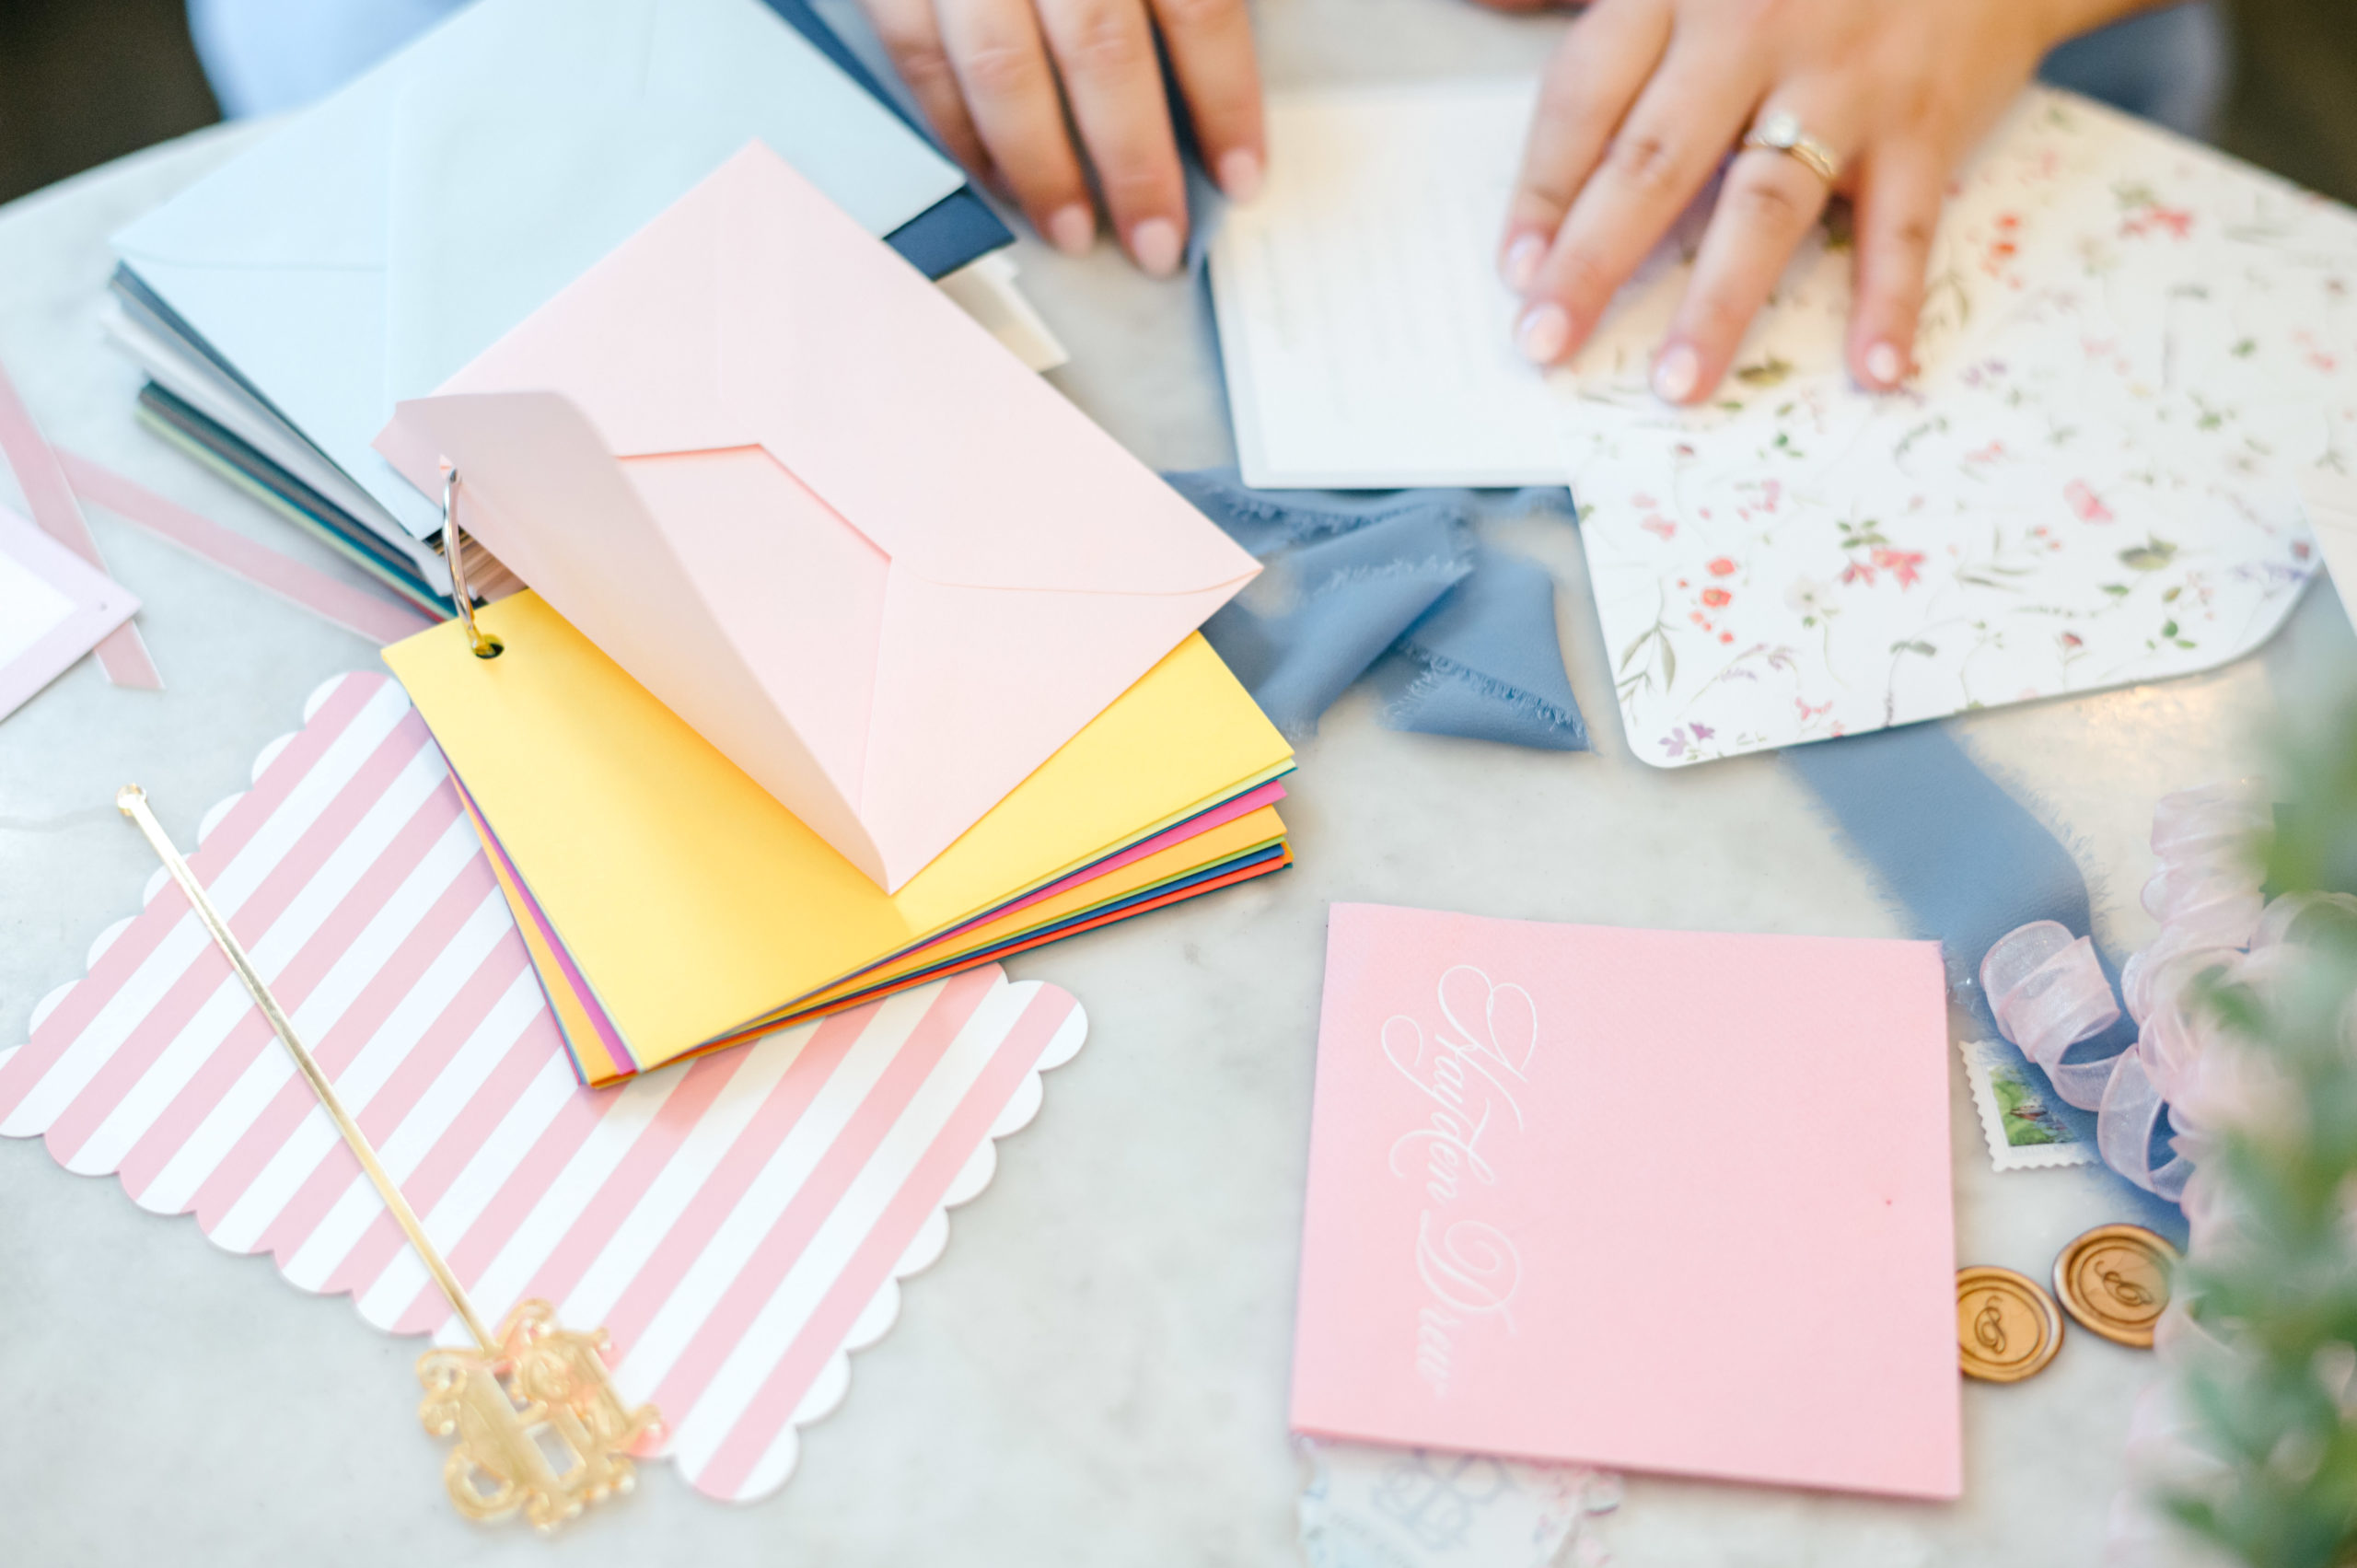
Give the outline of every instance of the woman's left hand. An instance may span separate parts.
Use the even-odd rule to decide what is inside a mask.
[[[1655,392],[1672,404],[1698,401],[1716,387],[1793,252],[1837,190],[1855,200],[1856,285],[1847,361],[1862,384],[1887,389],[1908,375],[1930,245],[1950,174],[2026,82],[2049,47],[2151,0],[1594,0],[1567,34],[1548,73],[1501,248],[1500,270],[1526,301],[1515,332],[1522,353],[1542,365],[1568,358],[1592,333],[1613,295],[1718,168],[1746,130],[1787,116],[1814,145],[1796,154],[1763,146],[1742,150],[1728,168],[1685,296],[1651,370]],[[1518,10],[1526,0],[1492,0]]]

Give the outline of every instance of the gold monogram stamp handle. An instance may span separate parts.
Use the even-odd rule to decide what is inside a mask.
[[[604,1356],[606,1331],[583,1333],[558,1327],[549,1303],[534,1300],[517,1305],[495,1339],[488,1332],[467,1294],[224,919],[157,821],[142,789],[134,784],[119,790],[115,804],[141,830],[270,1025],[475,1342],[474,1349],[434,1349],[420,1358],[417,1370],[427,1393],[419,1411],[429,1434],[458,1438],[444,1471],[449,1496],[463,1515],[486,1521],[521,1510],[537,1529],[552,1530],[593,1504],[633,1488],[633,1448],[662,1428],[653,1405],[626,1409],[613,1387]]]

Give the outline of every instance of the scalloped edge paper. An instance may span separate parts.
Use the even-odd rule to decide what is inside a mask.
[[[575,1205],[552,1252],[572,1244],[583,1216],[596,1211],[606,1239],[586,1253],[587,1262],[573,1272],[576,1299],[582,1280],[608,1268],[610,1257],[631,1237],[633,1220],[663,1221],[637,1236],[645,1246],[634,1267],[621,1264],[621,1290],[608,1294],[627,1299],[633,1291],[660,1300],[651,1313],[641,1312],[630,1343],[617,1331],[618,1379],[633,1400],[650,1391],[630,1387],[633,1353],[653,1342],[692,1274],[705,1283],[719,1304],[689,1330],[689,1348],[701,1353],[710,1374],[679,1411],[666,1411],[671,1423],[659,1455],[679,1460],[683,1474],[698,1490],[734,1501],[750,1501],[773,1492],[792,1474],[799,1457],[801,1428],[823,1418],[842,1402],[851,1382],[850,1356],[888,1335],[900,1311],[901,1281],[922,1272],[942,1257],[949,1239],[949,1212],[978,1197],[990,1184],[997,1167],[996,1142],[1028,1125],[1044,1103],[1044,1074],[1075,1056],[1087,1036],[1085,1010],[1062,991],[1039,981],[1010,981],[996,965],[935,982],[871,1006],[797,1028],[701,1062],[679,1064],[644,1076],[644,1085],[603,1091],[582,1090],[562,1065],[563,1051],[536,986],[527,1000],[537,1015],[517,1030],[517,1053],[535,1047],[527,1037],[534,1028],[545,1028],[545,1049],[565,1075],[564,1098],[579,1098],[583,1131],[574,1153],[540,1166],[546,1179],[537,1196],[515,1197],[506,1184],[539,1156],[540,1141],[567,1112],[561,1110],[538,1130],[524,1126],[514,1137],[528,1146],[491,1182],[488,1195],[473,1190],[474,1203],[458,1223],[446,1218],[445,1200],[466,1191],[468,1176],[520,1114],[533,1084],[546,1074],[515,1071],[516,1102],[498,1110],[488,1132],[462,1152],[464,1168],[431,1195],[416,1187],[420,1167],[431,1167],[440,1144],[459,1135],[470,1098],[420,1157],[416,1150],[394,1159],[409,1125],[407,1115],[389,1133],[371,1127],[371,1135],[419,1204],[429,1230],[478,1295],[478,1306],[498,1317],[516,1291],[481,1294],[486,1276],[503,1266],[519,1237],[541,1222],[552,1193]],[[79,1156],[112,1124],[106,1118],[129,1114],[124,1102],[144,1099],[180,1103],[174,1096],[203,1077],[216,1054],[226,1058],[232,1049],[252,1059],[237,1077],[240,1087],[271,1075],[262,1061],[284,1064],[267,1033],[260,1042],[229,1030],[209,1049],[189,1045],[186,1027],[169,1040],[142,1040],[136,1024],[114,1050],[145,1049],[150,1059],[145,1067],[118,1066],[110,1088],[102,1075],[42,1109],[38,1091],[60,1063],[96,1031],[63,1016],[78,988],[95,981],[121,989],[125,979],[159,947],[151,933],[117,954],[117,949],[144,919],[166,936],[176,921],[155,904],[169,880],[160,867],[144,888],[140,912],[110,923],[93,939],[86,958],[86,976],[52,990],[33,1008],[28,1044],[0,1052],[0,1132],[16,1136],[43,1135],[67,1169],[114,1175],[135,1202],[163,1212],[197,1214],[201,1229],[226,1251],[270,1250],[288,1282],[312,1295],[349,1295],[363,1317],[390,1332],[432,1330],[445,1340],[456,1337],[456,1327],[435,1298],[404,1296],[396,1267],[415,1260],[395,1238],[397,1258],[389,1259],[371,1277],[351,1278],[332,1268],[302,1267],[309,1237],[281,1237],[270,1225],[241,1225],[231,1237],[222,1236],[238,1200],[263,1184],[259,1176],[226,1198],[202,1181],[158,1194],[158,1163],[169,1166],[134,1137],[113,1137],[122,1156],[96,1163]],[[744,1348],[761,1336],[779,1304],[798,1290],[818,1302],[805,1323],[830,1308],[845,1324],[796,1395],[790,1386],[784,1389],[793,1400],[790,1411],[773,1400],[767,1416],[747,1415],[766,1395],[774,1395],[758,1354],[748,1362]],[[845,1315],[845,1280],[855,1280],[859,1249],[888,1234],[881,1218],[869,1230],[856,1228],[856,1216],[842,1231],[859,1244],[848,1248],[827,1228],[850,1211],[871,1168],[873,1192],[888,1192],[890,1211],[903,1226],[924,1205],[896,1256],[856,1311]],[[284,735],[261,749],[252,770],[254,790],[230,795],[204,814],[194,861],[209,883],[226,861],[204,851],[233,819],[250,834],[254,821],[267,821],[283,798],[259,817],[237,809],[266,786],[274,790],[303,775],[272,777],[304,731]],[[881,1097],[837,1096],[835,1136],[803,1171],[802,1185],[789,1189],[761,1186],[788,1163],[784,1150],[798,1133],[806,1156],[819,1135],[807,1132],[819,1123],[812,1106],[823,1107],[842,1082],[915,1082],[918,1086],[900,1109],[876,1108]],[[918,1146],[912,1140],[923,1133],[911,1109],[928,1087],[939,1087],[931,1108],[937,1112],[954,1098],[955,1107],[923,1145],[910,1172],[928,1161],[930,1171],[957,1154],[958,1139],[975,1137],[937,1194],[912,1173],[889,1186],[890,1173],[897,1168],[876,1152],[889,1145],[897,1154]],[[625,1125],[607,1144],[620,1149],[586,1197],[563,1182],[575,1172],[579,1154],[615,1119],[621,1096],[653,1103],[644,1121]],[[675,1144],[657,1163],[644,1151],[675,1098],[684,1100],[690,1075],[721,1083],[708,1094],[694,1120],[671,1127]],[[519,943],[478,843],[470,843],[470,861],[451,880],[479,872],[484,895],[473,918],[500,926],[496,943]],[[320,1224],[322,1229],[344,1210],[364,1210],[346,1227],[365,1245],[374,1226],[390,1224],[372,1192],[362,1188],[364,1202],[346,1189]],[[466,1266],[468,1227],[495,1207],[513,1216],[505,1239]],[[308,729],[342,689],[354,678],[382,684],[372,688],[369,700],[391,703],[390,682],[372,674],[338,676],[315,690],[303,710]],[[305,1103],[291,1125],[281,1130],[280,1154],[327,1125],[323,1114]],[[827,1256],[831,1244],[849,1260],[830,1283],[822,1275],[816,1288],[795,1272],[808,1258]],[[397,744],[401,726],[414,724],[421,747],[407,765],[440,767],[422,724],[405,710],[387,728]],[[694,1191],[668,1214],[649,1209],[650,1194],[675,1179],[692,1182]],[[738,1178],[732,1209],[717,1218],[709,1210],[694,1214],[688,1206],[721,1190],[724,1173]],[[765,1259],[784,1271],[769,1296],[745,1290],[755,1267]],[[799,1247],[775,1245],[798,1201],[808,1236]],[[608,1194],[616,1172],[634,1164],[644,1179],[635,1195]],[[739,1332],[708,1342],[702,1338],[728,1307],[742,1320]],[[789,1334],[785,1349],[807,1364],[825,1335]],[[159,1084],[157,1063],[177,1046],[179,1069],[186,1074],[177,1090],[168,1081]],[[1023,1050],[1035,1052],[1002,1098],[993,1107],[985,1097],[1011,1073]],[[240,912],[230,916],[247,944],[258,956],[272,947],[271,936],[247,928]],[[283,950],[303,946],[299,941],[278,942],[281,956],[275,970],[265,964],[274,986],[287,985],[292,968]],[[677,1231],[702,1225],[705,1241],[683,1252],[668,1247]],[[213,1123],[191,1113],[180,1117],[189,1126],[168,1153],[176,1155],[196,1132]],[[974,1074],[963,1089],[939,1065],[955,1059]],[[350,1158],[339,1145],[320,1156],[311,1176]],[[830,1198],[809,1198],[830,1170],[842,1189]],[[336,1040],[332,1022],[324,1035],[308,1040],[329,1060]],[[718,1402],[740,1408],[705,1421],[714,1388],[724,1396]],[[184,962],[183,980],[203,961],[217,959],[209,946]],[[527,1292],[540,1284],[547,1260],[525,1269]],[[935,1064],[919,1069],[907,1065],[920,1050],[938,1051]],[[281,994],[302,1027],[307,996]],[[349,1074],[353,1051],[343,1052],[342,1064],[328,1061],[341,1086]],[[434,1069],[426,1098],[455,1070],[447,1063]],[[433,788],[455,811],[455,794],[445,776]],[[842,1132],[844,1128],[864,1126],[873,1146],[862,1145]],[[730,1087],[758,1079],[758,1097],[751,1090],[728,1102]],[[752,1207],[750,1193],[766,1190],[772,1201],[767,1209]],[[355,1110],[366,1126],[376,1100],[355,1101]],[[731,1272],[724,1249],[732,1244],[744,1254]],[[477,1094],[493,1093],[482,1082],[498,1083],[497,1067],[478,1083]],[[160,1004],[151,995],[147,1011],[137,1015],[145,1024]],[[855,1057],[865,1079],[845,1078]],[[795,1085],[795,1069],[807,1058],[813,1064]],[[373,1086],[379,1090],[394,1072],[379,1072]],[[44,1033],[52,1020],[61,1020],[57,1040]],[[715,1118],[714,1108],[730,1103],[730,1117]],[[593,1326],[605,1313],[585,1322],[564,1314],[575,1326]],[[61,1132],[73,1134],[74,1148],[61,1147]],[[990,1112],[978,1133],[971,1129],[982,1110]],[[232,984],[225,964],[219,965],[222,984]],[[192,983],[202,993],[206,976],[197,975]],[[790,1115],[777,1108],[807,1102]],[[101,1093],[97,1106],[86,1102],[89,1093]],[[394,1059],[395,1071],[409,1061],[407,1054]],[[666,1282],[662,1271],[676,1267],[677,1275]],[[24,1054],[37,1045],[43,1061]],[[775,1132],[775,1143],[766,1148],[761,1140]],[[528,964],[517,964],[517,973],[529,975]]]

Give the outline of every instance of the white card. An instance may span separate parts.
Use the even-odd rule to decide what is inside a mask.
[[[1538,375],[1511,346],[1516,300],[1499,280],[1492,259],[1536,89],[1525,81],[1420,87],[1341,89],[1271,99],[1268,112],[1270,184],[1253,204],[1229,209],[1210,253],[1213,297],[1243,480],[1255,487],[1391,488],[1422,485],[1562,483],[1564,470],[1554,418]]]
[[[2299,487],[2308,521],[2345,610],[2357,620],[2357,481],[2347,473],[2319,468],[2300,475]]]

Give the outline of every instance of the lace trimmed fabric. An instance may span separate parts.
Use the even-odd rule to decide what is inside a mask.
[[[1494,492],[1429,490],[1367,494],[1253,491],[1243,486],[1233,470],[1167,474],[1172,485],[1264,563],[1261,576],[1203,626],[1204,633],[1280,730],[1294,739],[1310,736],[1326,709],[1371,668],[1387,727],[1558,750],[1587,749],[1587,732],[1562,667],[1550,575],[1535,563],[1480,545],[1473,536],[1478,520],[1538,511],[1573,516],[1569,494],[1560,489]]]

